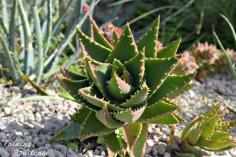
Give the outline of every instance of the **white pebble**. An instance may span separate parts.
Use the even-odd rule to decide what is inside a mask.
[[[48,157],[56,157],[55,152],[54,153],[53,149],[49,149],[47,152]]]
[[[0,156],[3,157],[10,157],[10,153],[5,149],[4,148],[0,148]]]
[[[171,157],[171,154],[167,152],[164,154],[164,157]]]
[[[150,139],[147,140],[147,145],[151,147],[154,146],[154,141]]]
[[[10,114],[11,113],[11,109],[9,107],[5,107],[4,110],[5,114]]]
[[[67,152],[67,147],[63,145],[59,144],[55,144],[57,145],[54,145],[54,148],[60,151],[64,154],[68,153]]]

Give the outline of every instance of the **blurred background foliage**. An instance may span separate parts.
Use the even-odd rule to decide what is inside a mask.
[[[150,23],[159,15],[161,15],[161,23],[160,42],[167,43],[177,38],[178,37],[182,37],[183,39],[181,46],[182,50],[191,47],[195,43],[200,42],[198,41],[205,42],[214,43],[215,41],[212,35],[212,30],[217,31],[225,47],[232,48],[235,46],[231,33],[225,21],[220,17],[220,13],[226,16],[231,22],[234,27],[236,24],[236,18],[235,20],[236,12],[236,0],[167,0],[122,0],[118,1],[108,0],[102,0],[96,8],[94,16],[101,24],[110,20],[114,20],[114,23],[119,26],[123,26],[129,20],[134,31],[135,30],[137,38],[142,34]]]
[[[80,50],[78,41],[75,35],[76,32],[75,27],[84,27],[89,22],[85,19],[89,16],[83,13],[83,6],[86,2],[86,0],[77,1],[71,0],[36,0],[32,1],[28,0],[1,0],[0,36],[0,54],[2,70],[0,71],[2,75],[0,76],[12,81],[14,85],[20,85],[25,82],[30,82],[34,81],[38,84],[45,83],[47,84],[53,78],[55,78],[55,74],[60,66],[64,66],[67,67],[75,62],[79,57]],[[94,0],[88,3],[91,5],[91,12],[97,3],[95,0]]]

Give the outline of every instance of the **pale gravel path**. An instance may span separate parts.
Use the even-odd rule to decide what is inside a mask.
[[[0,157],[18,157],[13,153],[20,147],[9,146],[5,148],[3,146],[5,141],[10,139],[22,141],[26,144],[30,144],[29,150],[39,153],[47,153],[47,157],[68,157],[91,156],[106,156],[103,146],[98,146],[84,153],[85,149],[92,145],[86,144],[84,148],[73,151],[62,144],[55,143],[50,145],[49,141],[54,133],[59,130],[70,121],[70,115],[74,113],[79,107],[77,104],[62,100],[56,100],[59,98],[54,97],[55,100],[44,99],[39,101],[24,102],[16,101],[9,103],[10,100],[23,98],[31,96],[36,96],[34,92],[29,90],[23,91],[23,92],[16,88],[7,89],[0,86],[0,104],[8,101],[8,105],[4,107],[3,112],[0,112],[0,117],[4,114],[13,114],[12,116],[0,118]],[[195,115],[197,115],[204,111],[208,110],[217,100],[222,100],[228,103],[232,109],[236,109],[236,86],[236,82],[225,75],[220,75],[208,77],[206,84],[201,84],[197,82],[195,87],[176,99],[176,101],[181,102],[182,115],[189,120]],[[153,125],[149,127],[149,137],[146,143],[151,147],[148,147],[146,156],[159,156],[170,157],[170,152],[168,152],[166,143],[170,129],[166,126],[159,126]],[[234,149],[221,155],[221,157],[236,157],[236,150]],[[236,118],[236,114],[230,114],[229,118]],[[236,129],[233,132],[234,137],[236,137]],[[212,154],[212,156],[216,156],[216,154]]]
[[[47,153],[48,157],[66,157],[89,156],[93,156],[96,154],[105,156],[105,152],[104,152],[102,147],[98,147],[94,152],[88,151],[82,155],[83,150],[79,150],[73,151],[65,146],[61,144],[55,143],[49,143],[49,141],[54,134],[59,130],[69,123],[71,115],[79,108],[78,104],[63,100],[59,100],[61,98],[53,97],[54,100],[50,100],[49,98],[42,98],[45,100],[37,101],[29,101],[25,102],[19,101],[20,98],[24,97],[31,97],[35,95],[37,97],[34,93],[35,92],[25,91],[21,94],[19,94],[19,90],[16,88],[1,88],[0,103],[8,102],[7,105],[3,108],[3,112],[0,113],[0,117],[7,114],[13,114],[8,117],[0,118],[0,156],[5,157],[18,157],[17,153],[20,149],[17,143],[21,145],[30,145],[29,151],[43,154]],[[9,146],[10,143],[6,140],[12,140],[10,141],[18,146]],[[26,150],[29,146],[22,149],[23,150],[22,155]],[[4,144],[9,147],[3,148]],[[25,96],[24,92],[28,93]]]

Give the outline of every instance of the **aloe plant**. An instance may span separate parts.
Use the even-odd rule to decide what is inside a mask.
[[[230,129],[235,126],[236,126],[236,122],[235,120],[229,121],[225,121],[224,119],[226,108],[219,104],[215,106],[211,109],[211,110],[204,114],[198,117],[197,117],[184,128],[181,135],[182,145],[181,147],[186,151],[191,151],[195,147],[199,147],[205,150],[212,151],[224,151],[232,148],[236,146],[236,142],[230,135]]]
[[[136,43],[128,23],[126,26],[120,38],[114,31],[114,42],[109,43],[103,35],[96,24],[92,20],[91,25],[91,38],[77,29],[77,33],[81,43],[83,55],[83,64],[79,65],[76,72],[63,68],[58,76],[58,80],[67,93],[63,96],[80,104],[81,108],[72,118],[72,122],[64,129],[53,137],[54,141],[74,139],[78,139],[83,140],[90,137],[96,136],[103,137],[110,151],[116,154],[121,152],[126,145],[129,151],[126,152],[130,155],[138,157],[144,154],[145,143],[147,136],[147,128],[149,123],[158,124],[174,124],[184,121],[177,113],[178,105],[169,100],[185,91],[192,84],[189,84],[194,74],[182,75],[173,75],[171,74],[177,63],[176,53],[181,40],[179,39],[173,42],[165,48],[158,52],[156,51],[159,26],[159,18],[157,18],[148,31]],[[122,129],[126,139],[122,142],[121,138],[118,138],[115,131]]]

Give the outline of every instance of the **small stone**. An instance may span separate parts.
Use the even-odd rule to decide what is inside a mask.
[[[73,152],[71,153],[67,153],[67,157],[83,157],[83,155],[81,153],[77,155],[77,154]]]
[[[54,153],[53,149],[49,149],[47,152],[48,157],[56,157],[55,152]]]
[[[146,144],[145,154],[151,154],[152,148],[153,147],[151,147],[147,145]]]
[[[160,138],[161,141],[166,141],[168,137],[166,136],[168,135],[162,134]]]
[[[93,156],[93,151],[89,150],[89,152],[88,150],[86,154],[89,156],[87,157],[93,157],[94,155]]]
[[[170,129],[166,127],[163,127],[162,130],[162,132],[166,135],[170,134]]]
[[[0,148],[0,156],[3,157],[10,157],[10,153],[5,149],[4,148]]]
[[[15,135],[20,136],[24,135],[23,134],[23,133],[19,131],[15,131]]]
[[[60,151],[54,150],[55,154],[56,157],[64,157],[64,156]]]
[[[171,154],[167,152],[164,154],[164,157],[171,157]]]
[[[154,141],[150,139],[147,140],[147,145],[151,147],[154,146]]]
[[[2,141],[6,141],[8,137],[7,136],[4,132],[1,132],[0,134],[0,138]]]
[[[35,116],[37,119],[41,119],[41,116],[39,112],[38,111],[35,115]]]
[[[5,107],[4,110],[5,114],[10,114],[11,113],[11,109],[9,107]]]
[[[51,147],[51,145],[50,144],[46,144],[45,147],[45,149],[50,149]]]
[[[158,142],[159,141],[159,137],[155,135],[153,138],[154,140],[154,142]]]
[[[162,142],[159,142],[157,146],[157,151],[158,149],[159,154],[163,155],[165,153],[167,144]]]
[[[54,145],[54,148],[58,150],[64,154],[68,153],[67,152],[67,150],[66,146],[58,144]]]
[[[35,137],[33,140],[33,143],[36,144],[38,143],[39,139],[39,137]]]
[[[152,151],[152,156],[158,156],[158,150],[155,148],[153,148]]]
[[[102,150],[101,155],[102,157],[106,157],[107,156],[105,152],[103,151]]]
[[[12,157],[20,157],[22,155],[18,154],[13,154]]]
[[[75,157],[83,157],[83,154],[81,153],[79,153],[78,156],[75,154],[76,156]]]
[[[156,129],[155,127],[155,132],[158,133],[162,132],[161,131],[159,127],[157,127]]]
[[[148,128],[148,132],[151,133],[153,133],[153,129],[150,125]]]
[[[95,149],[94,153],[95,155],[99,155],[100,153],[101,152],[97,149]]]

